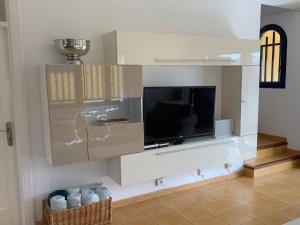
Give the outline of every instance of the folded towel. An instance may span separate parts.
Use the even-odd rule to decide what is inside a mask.
[[[81,201],[82,205],[86,205],[91,204],[98,202],[99,202],[99,196],[93,191],[87,191],[83,193],[82,192]]]
[[[79,191],[83,194],[84,193],[88,193],[94,190],[90,189],[88,186],[84,186],[79,189],[82,191]]]
[[[80,187],[69,187],[65,190],[69,193],[68,194],[76,193],[80,193]]]
[[[62,210],[67,209],[67,202],[64,196],[57,195],[53,197],[50,200],[50,207],[52,211],[58,211]]]
[[[95,190],[99,187],[102,187],[102,183],[95,183],[91,184],[87,185],[89,186],[86,186],[92,190],[97,191]]]
[[[81,194],[79,193],[70,193],[72,194],[68,195],[67,200],[67,204],[68,208],[73,208],[82,206],[81,205]]]
[[[100,202],[101,201],[107,199],[111,196],[112,193],[111,192],[109,189],[103,186],[101,187],[96,188],[96,193],[98,194]]]

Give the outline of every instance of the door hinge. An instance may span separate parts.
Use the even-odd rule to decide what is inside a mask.
[[[13,130],[13,126],[12,122],[7,122],[6,125],[6,129],[4,130],[0,130],[0,132],[6,132],[7,138],[7,142],[8,146],[13,146],[14,144]]]

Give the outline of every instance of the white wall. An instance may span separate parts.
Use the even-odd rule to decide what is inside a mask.
[[[102,63],[102,35],[115,29],[141,31],[192,34],[202,34],[214,36],[224,36],[254,39],[258,38],[260,19],[260,0],[226,0],[226,5],[223,0],[189,0],[185,1],[163,0],[133,0],[127,1],[119,0],[25,0],[21,9],[23,20],[23,34],[25,46],[25,54],[27,70],[25,75],[28,81],[28,88],[30,100],[30,108],[33,161],[35,189],[36,196],[35,203],[36,220],[41,218],[41,198],[52,190],[74,184],[94,182],[106,174],[107,164],[105,160],[98,162],[81,163],[62,167],[52,168],[46,163],[43,147],[39,85],[39,65],[63,62],[63,57],[56,53],[53,47],[52,40],[56,38],[84,38],[92,40],[92,47],[87,56],[82,59],[88,63]],[[188,70],[181,76],[190,84],[200,80],[194,71]],[[160,77],[153,71],[156,83]],[[165,79],[172,79],[170,74]]]
[[[282,136],[288,138],[289,147],[296,150],[300,150],[300,141],[299,137],[300,131],[300,87],[299,89],[300,81],[300,73],[299,75],[300,67],[299,61],[300,55],[300,46],[299,42],[300,38],[300,32],[299,28],[300,20],[300,12],[290,11],[262,18],[262,26],[271,23],[279,24],[285,30],[288,39],[287,58],[286,89],[260,89],[260,94],[259,131],[262,132]]]

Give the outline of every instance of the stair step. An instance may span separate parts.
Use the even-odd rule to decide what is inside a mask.
[[[288,144],[287,142],[287,138],[283,137],[276,136],[262,133],[259,133],[258,135],[258,139],[257,150],[259,151],[264,149],[271,148],[279,146],[283,146]]]
[[[260,159],[274,156],[285,153],[286,151],[287,153],[287,145],[281,145],[279,146],[271,147],[258,150],[257,152],[256,159]]]
[[[248,163],[244,166],[247,168],[258,169],[273,164],[277,164],[281,162],[289,161],[291,160],[300,159],[300,152],[298,152],[291,150],[287,150],[289,151],[280,154],[268,157],[257,159],[250,163]]]
[[[288,149],[287,150],[287,151],[280,154],[275,155],[268,157],[263,158],[259,158],[248,163],[244,165],[246,175],[253,177],[257,177],[274,173],[282,171],[296,167],[300,165],[300,152]]]

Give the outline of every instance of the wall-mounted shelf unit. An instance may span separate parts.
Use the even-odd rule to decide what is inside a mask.
[[[260,55],[259,44],[259,40],[251,40],[200,36],[154,33],[150,33],[126,31],[114,31],[103,36],[104,56],[104,62],[108,64],[131,65],[222,65],[259,65]]]
[[[142,89],[142,68],[139,66],[119,66],[97,65],[46,65],[46,73],[42,76],[41,83],[42,98],[44,121],[44,129],[45,145],[47,157],[51,164],[55,166],[84,161],[108,158],[143,151],[144,140],[143,135],[142,109],[141,105],[143,92]]]

